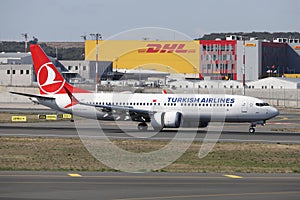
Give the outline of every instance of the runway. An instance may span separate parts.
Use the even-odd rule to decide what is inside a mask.
[[[5,172],[0,172],[0,199],[16,199],[20,200],[25,199],[81,199],[98,199],[140,200],[149,199],[229,199],[281,199],[299,199],[300,195],[299,187],[300,185],[300,174],[237,174],[239,175],[186,173],[185,174],[163,173],[134,174],[122,173],[110,173],[92,172],[74,173],[70,175],[66,172]]]
[[[80,130],[84,130],[85,134],[91,137],[100,138],[106,137],[112,139],[133,139],[132,135],[136,138],[158,140],[170,140],[178,133],[176,129],[168,129],[162,132],[153,135],[153,132],[138,132],[135,126],[126,122],[100,122],[93,120],[80,119],[79,122],[71,122],[67,121],[55,122],[23,123],[4,123],[0,124],[0,136],[13,136],[36,137],[78,137],[78,133],[76,128],[80,123]],[[287,130],[292,129],[298,130],[300,126],[298,122],[298,115],[292,114],[278,117],[269,122],[269,124],[263,127],[258,125],[255,135],[248,134],[248,124],[230,123],[225,123],[222,132],[218,141],[223,142],[251,142],[274,143],[287,143],[294,144],[292,143],[300,144],[300,132],[276,131],[271,131],[274,129],[279,129],[286,128]],[[197,141],[203,141],[207,134],[212,134],[213,132],[208,132],[209,128],[199,129],[186,129],[180,130],[180,134],[182,134],[181,139],[190,138],[190,135],[197,131],[197,134],[194,140]],[[106,134],[100,135],[99,133],[100,127],[104,132]]]
[[[0,199],[18,200],[33,199],[42,199],[46,200],[53,199],[57,200],[74,199],[98,199],[138,200],[177,199],[205,199],[216,200],[231,199],[229,200],[248,199],[300,199],[300,174],[241,174],[184,173],[180,174],[176,173],[138,173],[132,174],[117,172],[113,173],[91,172],[38,172],[16,171],[0,171]],[[225,124],[224,128],[219,139],[222,142],[249,142],[300,144],[300,133],[287,130],[298,130],[300,127],[298,115],[292,113],[280,116],[270,121],[268,125],[263,127],[258,126],[255,135],[249,135],[248,130],[248,124]],[[0,124],[0,136],[35,137],[79,137],[77,131],[76,126],[77,122],[63,122],[18,123],[14,124],[10,123]],[[158,140],[171,140],[178,132],[172,129],[169,129],[149,137],[149,133],[137,131],[135,126],[125,123],[101,122],[100,126],[105,131],[105,137],[113,139],[133,139],[132,135],[145,139]],[[97,138],[104,137],[99,135],[99,127],[89,120],[82,119],[78,122],[85,125],[80,128],[90,136]],[[207,132],[207,128],[198,130],[195,140],[202,141],[205,137]],[[184,129],[179,133],[187,137],[194,131],[191,129]],[[285,127],[287,131],[273,131],[275,129],[281,129]],[[118,125],[122,127],[122,129],[118,128]]]

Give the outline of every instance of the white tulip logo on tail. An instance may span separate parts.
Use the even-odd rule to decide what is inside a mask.
[[[65,79],[57,72],[55,66],[50,62],[48,63],[46,63],[40,67],[39,71],[38,69],[37,79],[40,89],[46,94],[55,94],[60,92],[63,87],[65,83]]]

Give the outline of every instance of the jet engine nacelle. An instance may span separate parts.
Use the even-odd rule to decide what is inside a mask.
[[[151,118],[151,124],[154,129],[171,128],[179,128],[182,123],[182,114],[179,112],[164,112],[160,113],[155,113]]]

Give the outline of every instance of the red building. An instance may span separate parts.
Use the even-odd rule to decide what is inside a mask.
[[[237,80],[237,40],[200,40],[200,72],[202,76],[207,77],[211,77],[211,79],[223,79],[228,78],[232,80]]]

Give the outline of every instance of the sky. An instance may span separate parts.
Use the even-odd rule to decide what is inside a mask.
[[[1,25],[0,34],[0,41],[4,41],[11,40],[20,41],[24,40],[21,33],[28,33],[30,40],[34,36],[43,42],[52,41],[83,41],[81,35],[93,33],[101,33],[103,39],[109,39],[122,32],[138,28],[139,30],[144,27],[159,27],[180,32],[193,39],[209,33],[224,32],[249,32],[256,31],[279,32],[300,32],[300,25],[299,21],[300,17],[300,0],[294,0],[205,0],[125,0],[18,0],[0,0],[0,21]],[[142,37],[142,33],[147,37],[147,30],[135,36]]]

